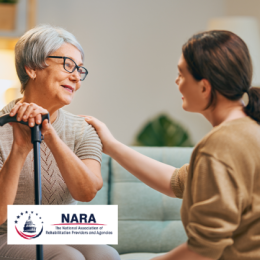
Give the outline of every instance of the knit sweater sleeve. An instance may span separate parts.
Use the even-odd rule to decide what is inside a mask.
[[[233,244],[232,235],[239,225],[241,219],[242,205],[241,186],[237,177],[231,167],[211,156],[206,154],[202,154],[194,166],[190,193],[193,201],[193,204],[188,213],[189,224],[185,227],[188,237],[188,247],[199,254],[214,259],[219,259],[223,253],[225,248]]]
[[[86,159],[92,159],[96,160],[101,163],[102,155],[102,146],[101,141],[98,135],[93,127],[84,121],[82,124],[80,133],[80,139],[78,140],[77,141],[75,149],[75,153],[81,160]]]
[[[189,164],[185,164],[180,168],[176,168],[171,178],[171,187],[174,193],[177,198],[183,198],[183,194],[185,186],[185,183],[187,179]]]

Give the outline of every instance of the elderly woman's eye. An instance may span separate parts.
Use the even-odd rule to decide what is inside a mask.
[[[79,74],[85,74],[85,70],[84,70],[81,68],[78,70]]]
[[[74,68],[75,65],[71,62],[65,62],[65,69],[69,71],[70,72],[72,72]]]
[[[68,68],[72,68],[72,64],[68,62],[69,63],[65,63],[65,66]]]

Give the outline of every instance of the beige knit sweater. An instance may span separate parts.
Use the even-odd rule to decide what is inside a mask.
[[[174,193],[179,197],[183,197],[183,202],[181,210],[181,216],[188,238],[188,245],[190,249],[202,255],[213,259],[230,260],[260,260],[260,127],[257,122],[248,117],[230,121],[226,122],[214,128],[195,148],[192,155],[189,166],[185,165],[181,168],[175,170],[171,182]]]
[[[101,162],[102,150],[101,142],[96,132],[92,126],[86,123],[84,119],[67,112],[59,108],[57,117],[52,125],[63,142],[81,159],[94,159]],[[72,197],[62,176],[52,153],[44,141],[41,144],[41,164],[42,186],[42,204],[46,205],[51,204],[76,204],[76,201]],[[34,197],[34,179],[33,150],[28,154],[20,175],[18,187],[14,205],[26,205],[35,204]],[[0,168],[2,167],[10,152],[13,140],[13,136],[12,127],[8,124],[7,124],[0,128]],[[11,112],[10,111],[15,104],[14,100],[0,111],[0,115]],[[0,226],[0,235],[7,232],[7,222],[6,222]]]

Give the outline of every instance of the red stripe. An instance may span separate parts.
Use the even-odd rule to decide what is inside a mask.
[[[16,225],[15,228],[18,234],[22,237],[26,239],[30,239],[28,238],[23,236],[20,232],[20,231],[17,230]]]
[[[107,225],[105,224],[101,224],[87,223],[62,223],[60,224],[51,224],[54,225]]]

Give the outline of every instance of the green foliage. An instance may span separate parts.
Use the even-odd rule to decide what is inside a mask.
[[[11,4],[15,4],[19,1],[17,0],[0,0],[0,3],[6,3]]]
[[[183,146],[181,147],[188,146],[193,146],[188,133],[182,126],[166,115],[163,114],[158,116],[154,119],[146,124],[142,130],[138,134],[136,140],[138,145],[143,146]]]

